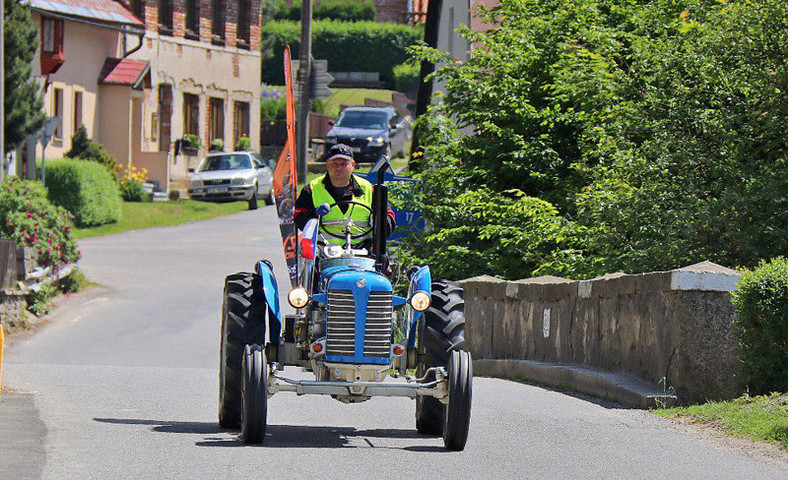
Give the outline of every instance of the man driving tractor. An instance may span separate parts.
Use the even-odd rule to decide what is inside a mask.
[[[308,220],[318,217],[317,208],[323,204],[333,205],[329,213],[323,216],[323,229],[332,235],[323,236],[327,242],[340,245],[345,244],[342,222],[350,218],[360,231],[368,230],[373,216],[373,185],[368,181],[353,174],[355,164],[350,147],[343,144],[336,144],[330,148],[326,162],[327,173],[314,179],[302,189],[295,203],[294,219],[297,229],[303,230]],[[353,247],[372,249],[371,233],[352,237]],[[393,210],[387,208],[386,237],[392,233],[396,225]],[[354,203],[363,205],[367,208],[355,208]]]

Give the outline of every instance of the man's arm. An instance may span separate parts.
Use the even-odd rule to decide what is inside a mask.
[[[396,223],[394,211],[389,207],[387,211],[386,237],[389,237],[394,231],[396,227]]]
[[[313,218],[318,218],[313,203],[311,189],[309,185],[303,186],[303,188],[297,198],[294,209],[294,223],[299,230],[303,230],[304,226],[306,225],[307,221]]]

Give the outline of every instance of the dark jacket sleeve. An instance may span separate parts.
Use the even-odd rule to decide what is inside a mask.
[[[308,220],[314,218],[318,218],[313,203],[311,189],[309,185],[305,185],[297,198],[294,209],[294,223],[299,230],[303,230]]]
[[[387,218],[386,233],[386,237],[389,237],[394,231],[396,227],[396,223],[394,211],[389,207],[387,210]]]

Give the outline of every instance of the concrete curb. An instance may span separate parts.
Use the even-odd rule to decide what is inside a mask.
[[[42,475],[46,459],[44,444],[46,436],[46,429],[35,406],[32,394],[13,391],[4,391],[0,408],[0,458],[2,462],[0,469],[3,478],[24,479],[40,479]]]
[[[614,401],[623,405],[636,408],[645,409],[661,406],[671,406],[677,402],[677,397],[632,376],[607,372],[581,366],[574,366],[527,360],[478,359],[473,361],[474,375],[508,379],[529,381],[556,388],[569,390],[603,399]]]

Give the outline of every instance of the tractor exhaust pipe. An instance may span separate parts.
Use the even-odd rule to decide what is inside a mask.
[[[386,224],[388,205],[388,189],[384,182],[384,177],[386,170],[390,168],[389,163],[384,160],[378,171],[377,183],[375,184],[372,202],[374,213],[374,217],[373,246],[375,254],[377,270],[382,272],[383,264],[383,259],[386,252]]]

